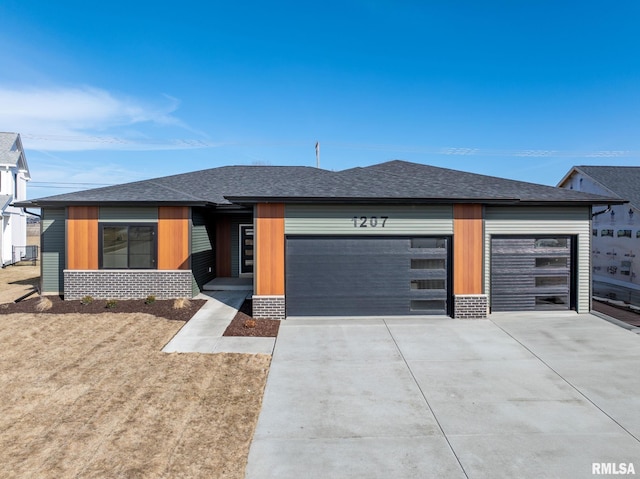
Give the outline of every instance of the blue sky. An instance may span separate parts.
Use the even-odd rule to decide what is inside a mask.
[[[321,144],[321,167],[335,170],[398,159],[553,185],[575,164],[638,165],[640,158],[640,3],[633,1],[468,1],[350,0],[315,2],[145,2],[28,1],[4,0],[0,3],[0,130],[21,132],[33,179],[28,191],[31,198],[83,189],[96,184],[111,184],[231,164],[315,165],[315,141]]]

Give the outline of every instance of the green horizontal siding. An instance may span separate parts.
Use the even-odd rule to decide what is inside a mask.
[[[205,211],[199,208],[192,208],[191,239],[191,256],[192,282],[193,296],[197,295],[202,289],[203,285],[215,278],[215,253],[214,249],[215,241],[215,224],[207,219]]]
[[[66,230],[65,225],[66,214],[64,209],[43,209],[41,222],[42,226],[41,249],[41,286],[43,294],[61,294],[64,290],[63,271],[66,265],[65,254],[65,234]]]
[[[485,265],[490,265],[491,235],[575,235],[578,241],[577,262],[578,274],[577,283],[577,312],[588,312],[590,308],[591,288],[590,279],[591,225],[590,206],[568,207],[518,207],[486,206],[485,211],[485,249],[484,253]],[[491,272],[489,267],[485,267],[485,288],[489,290]]]
[[[285,212],[285,233],[289,235],[448,235],[453,234],[453,205],[379,205],[286,205]],[[360,226],[363,221],[362,217],[366,218],[365,222],[366,227]],[[383,219],[386,215],[386,221],[383,227]]]
[[[158,222],[158,207],[100,207],[99,212],[99,220],[103,222]]]

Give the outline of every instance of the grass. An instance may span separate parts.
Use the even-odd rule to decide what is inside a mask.
[[[12,314],[0,317],[0,342],[3,346],[0,362],[0,462],[4,478],[36,477],[41,478],[111,477],[142,478],[176,477],[243,478],[250,443],[260,409],[270,356],[233,354],[167,354],[159,351],[184,324],[140,313],[125,314],[104,313],[99,315]]]

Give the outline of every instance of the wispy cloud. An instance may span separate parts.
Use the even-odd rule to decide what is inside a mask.
[[[47,151],[111,150],[152,150],[200,148],[215,146],[212,142],[208,141],[205,134],[192,128],[174,114],[179,107],[180,101],[167,95],[156,102],[146,102],[140,99],[115,94],[102,89],[91,87],[59,88],[9,88],[0,86],[0,130],[19,132],[25,138],[28,148]],[[196,135],[197,139],[187,138],[174,138],[188,132]]]

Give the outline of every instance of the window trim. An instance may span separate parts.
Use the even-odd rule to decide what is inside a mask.
[[[158,258],[158,224],[153,222],[98,222],[98,268],[101,270],[157,270]],[[151,227],[153,237],[152,246],[152,260],[153,266],[149,268],[135,268],[129,267],[130,260],[129,253],[129,234],[127,234],[127,267],[112,268],[103,266],[104,245],[103,241],[104,235],[104,227],[126,227],[128,232],[130,227]]]

